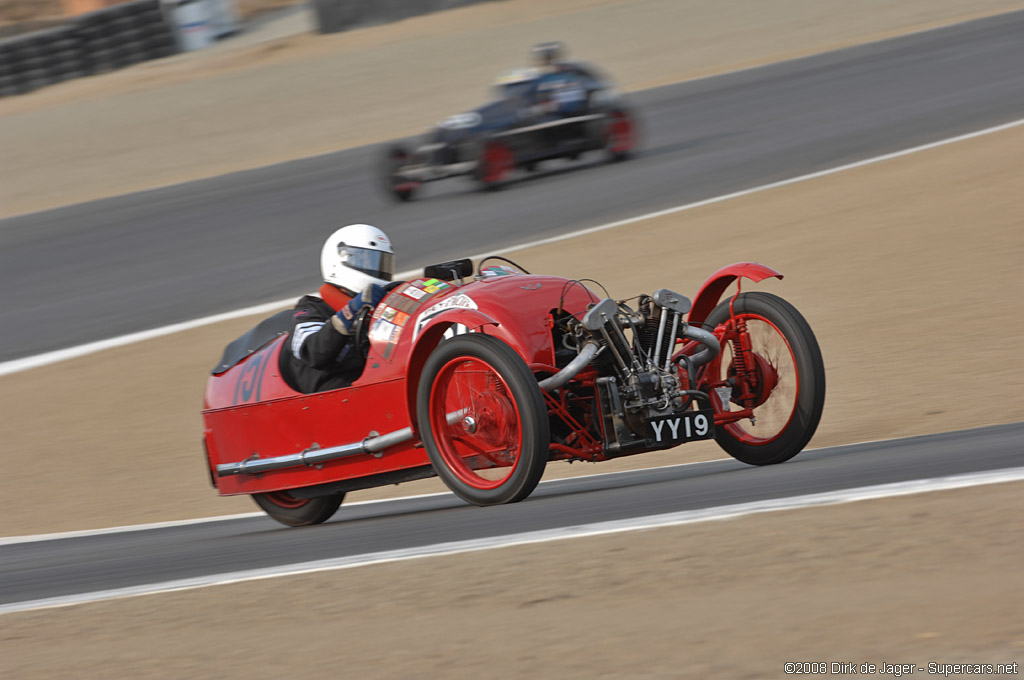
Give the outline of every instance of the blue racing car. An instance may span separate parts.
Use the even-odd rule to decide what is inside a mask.
[[[612,161],[623,160],[635,148],[637,136],[634,117],[610,82],[582,63],[561,59],[561,47],[556,43],[546,43],[532,48],[539,65],[510,72],[497,79],[494,86],[497,98],[488,104],[443,120],[415,146],[391,145],[384,152],[382,175],[385,190],[398,200],[409,201],[423,183],[455,176],[470,176],[486,189],[496,188],[518,167],[532,172],[541,161],[560,158],[575,159],[587,151],[604,151]]]

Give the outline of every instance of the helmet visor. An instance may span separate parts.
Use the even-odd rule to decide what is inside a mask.
[[[343,264],[348,267],[365,273],[373,277],[387,281],[391,281],[393,274],[393,254],[385,251],[357,247],[344,244],[340,244],[338,250],[339,256]]]

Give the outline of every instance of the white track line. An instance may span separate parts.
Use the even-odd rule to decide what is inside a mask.
[[[869,486],[850,489],[621,520],[593,523],[489,538],[452,542],[267,568],[246,570],[165,582],[0,605],[0,615],[37,609],[59,607],[166,592],[188,590],[213,586],[358,567],[437,556],[451,555],[507,547],[683,525],[709,521],[731,519],[755,514],[909,495],[1000,483],[1024,481],[1024,466],[1000,470]]]
[[[691,203],[640,215],[548,238],[528,242],[471,256],[475,260],[490,255],[496,255],[536,246],[544,245],[620,227],[638,222],[668,215],[830,175],[1002,131],[1024,124],[1024,118],[1004,124],[840,166]],[[7,375],[88,355],[105,350],[237,318],[276,311],[291,306],[297,298],[292,298],[263,304],[104,340],[0,363],[0,376]],[[396,279],[407,279],[421,274],[420,269],[396,274]]]

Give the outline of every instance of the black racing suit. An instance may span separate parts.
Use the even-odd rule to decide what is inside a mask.
[[[344,332],[344,327],[339,321],[333,308],[320,297],[304,296],[298,302],[293,311],[293,325],[288,339],[281,351],[280,366],[282,377],[287,384],[300,392],[311,393],[341,388],[349,385],[361,375],[364,365],[362,357],[358,356],[352,337]]]

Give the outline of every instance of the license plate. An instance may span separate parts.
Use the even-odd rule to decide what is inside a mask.
[[[646,428],[648,440],[659,446],[675,445],[691,441],[713,438],[714,432],[713,409],[706,409],[698,411],[688,411],[674,415],[654,417],[647,421]]]

